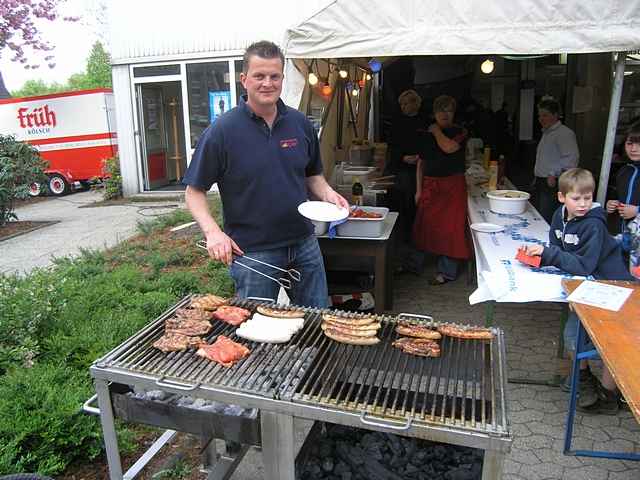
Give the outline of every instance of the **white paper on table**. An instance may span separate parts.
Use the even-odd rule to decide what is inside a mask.
[[[622,306],[626,301],[633,291],[633,289],[601,283],[589,281],[585,281],[568,296],[568,301],[572,302],[585,304],[613,311],[619,311]]]

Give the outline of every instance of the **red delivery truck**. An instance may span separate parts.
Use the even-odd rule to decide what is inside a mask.
[[[48,191],[54,195],[63,195],[70,192],[77,184],[87,185],[90,179],[103,177],[102,161],[117,154],[117,144],[114,101],[112,89],[93,89],[52,94],[32,97],[12,98],[0,100],[0,132],[5,135],[14,135],[17,140],[28,142],[38,149],[41,155],[48,163]],[[43,190],[40,185],[33,185],[31,195],[37,195]]]

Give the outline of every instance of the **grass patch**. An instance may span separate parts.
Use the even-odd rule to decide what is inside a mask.
[[[0,275],[0,475],[23,471],[34,471],[48,475],[59,475],[70,464],[89,463],[102,453],[102,436],[98,419],[78,413],[82,403],[94,393],[89,373],[91,363],[129,337],[186,294],[209,292],[227,296],[233,293],[233,284],[225,265],[212,262],[194,246],[196,238],[172,236],[168,229],[191,218],[187,212],[177,210],[149,221],[145,232],[107,251],[84,250],[78,257],[57,259],[51,268],[36,270],[24,277]],[[120,425],[122,452],[137,445],[131,431]],[[220,209],[217,205],[214,211],[219,216]]]

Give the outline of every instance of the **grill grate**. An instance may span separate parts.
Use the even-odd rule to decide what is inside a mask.
[[[502,372],[499,368],[501,333],[496,330],[497,335],[490,341],[468,340],[446,337],[441,340],[441,356],[437,358],[426,358],[406,354],[390,344],[400,336],[395,331],[396,318],[382,317],[383,327],[378,334],[383,341],[374,346],[363,347],[335,343],[322,345],[312,368],[308,369],[293,398],[297,402],[319,405],[355,412],[363,411],[381,418],[419,421],[505,434],[507,427],[501,388]]]
[[[289,343],[281,345],[252,342],[236,336],[234,332],[236,327],[222,322],[214,322],[212,331],[204,338],[207,343],[213,343],[216,337],[222,334],[248,347],[251,351],[249,356],[232,367],[228,368],[196,355],[194,349],[178,352],[163,353],[151,345],[164,334],[164,321],[174,315],[174,311],[189,304],[191,298],[186,298],[166,312],[148,327],[139,333],[120,347],[98,361],[96,365],[101,368],[107,367],[135,373],[158,376],[160,381],[174,381],[195,386],[209,385],[235,391],[247,392],[271,398],[279,398],[283,395],[291,395],[303,372],[312,362],[317,352],[315,345],[322,334],[315,327],[318,323],[312,320],[318,315],[318,310],[304,308],[307,319],[303,328],[297,332]],[[258,303],[253,301],[239,300],[230,303],[254,311]]]
[[[444,336],[441,342],[441,358],[425,358],[407,354],[390,345],[398,336],[395,332],[396,317],[376,316],[383,323],[378,335],[382,341],[374,346],[356,346],[337,343],[325,336],[320,328],[322,311],[305,308],[306,324],[287,344],[262,344],[235,337],[233,326],[215,321],[213,331],[205,337],[209,344],[221,333],[251,349],[251,355],[229,369],[194,354],[196,349],[165,354],[151,346],[164,333],[164,321],[191,301],[188,296],[130,339],[95,363],[96,368],[109,368],[132,374],[150,375],[160,381],[173,381],[195,386],[209,386],[234,392],[250,393],[269,399],[287,400],[302,405],[325,406],[335,410],[397,420],[410,420],[414,423],[445,425],[462,429],[508,435],[504,394],[505,380],[502,331],[494,328],[495,336],[491,341],[463,340]],[[259,302],[239,300],[231,303],[254,311]]]

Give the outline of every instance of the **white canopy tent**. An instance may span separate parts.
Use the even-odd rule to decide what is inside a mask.
[[[459,55],[484,54],[521,55],[565,53],[626,52],[640,49],[640,0],[564,0],[560,2],[534,2],[530,0],[495,0],[487,3],[468,0],[393,0],[334,0],[302,23],[288,29],[284,44],[285,53],[288,58],[325,58],[388,57],[424,55]],[[619,55],[617,64],[597,199],[601,202],[605,199],[623,78],[625,55]],[[303,93],[289,90],[286,97],[293,98]]]

